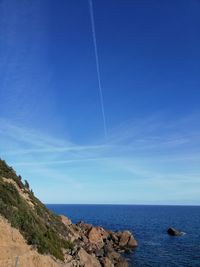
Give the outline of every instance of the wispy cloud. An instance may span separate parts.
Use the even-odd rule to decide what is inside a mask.
[[[147,190],[147,188],[152,191],[154,187],[158,198],[162,198],[162,192],[165,192],[166,187],[179,187],[184,190],[185,185],[189,185],[190,194],[192,194],[192,188],[200,184],[200,166],[199,168],[200,154],[199,148],[200,142],[200,127],[196,122],[197,114],[189,118],[181,119],[168,123],[163,119],[155,117],[140,119],[125,123],[116,129],[112,130],[106,143],[99,140],[92,144],[86,144],[84,145],[76,144],[69,139],[63,140],[59,138],[42,133],[38,131],[17,125],[4,119],[0,119],[0,143],[1,155],[5,158],[15,167],[29,176],[33,183],[40,177],[57,181],[61,179],[65,186],[74,186],[82,192],[86,187],[92,187],[102,183],[110,187],[115,184],[118,190],[126,185],[134,190]],[[167,188],[167,193],[166,198],[170,199],[175,192],[175,189],[170,192]]]
[[[193,159],[198,159],[199,153],[197,145],[200,143],[200,129],[197,127],[191,130],[188,121],[180,122],[176,122],[170,125],[163,121],[163,122],[158,123],[155,118],[144,118],[133,122],[125,124],[117,129],[113,129],[107,142],[108,143],[103,143],[99,140],[96,145],[92,144],[81,145],[75,144],[70,140],[64,140],[30,129],[16,125],[3,119],[0,119],[0,130],[1,140],[5,140],[1,145],[2,153],[10,157],[17,155],[22,158],[24,157],[28,158],[32,156],[39,156],[47,165],[49,154],[60,157],[57,163],[64,163],[83,160],[87,160],[107,158],[141,158],[148,157],[150,153],[152,153],[151,158],[157,158],[169,161],[176,160]],[[49,161],[49,164],[55,164],[56,160],[52,161]],[[166,157],[170,154],[170,158]]]

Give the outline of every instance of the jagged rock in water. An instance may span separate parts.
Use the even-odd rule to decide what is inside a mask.
[[[167,233],[172,236],[181,236],[185,234],[184,232],[179,231],[174,228],[170,227],[169,229],[168,227]]]
[[[137,241],[136,241],[131,233],[132,232],[127,231],[125,231],[121,233],[120,238],[119,246],[122,247],[131,247],[129,248],[137,247]]]

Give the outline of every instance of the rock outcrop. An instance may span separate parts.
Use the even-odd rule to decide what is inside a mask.
[[[26,241],[18,230],[11,227],[10,223],[7,220],[0,216],[0,247],[1,245],[0,264],[1,267],[10,267],[15,265],[17,259],[21,267],[63,267],[117,267],[127,267],[128,263],[121,255],[121,253],[138,246],[132,234],[128,231],[118,232],[107,231],[101,227],[97,227],[81,222],[74,224],[68,224],[68,220],[62,215],[62,219],[67,222],[67,226],[70,231],[70,238],[73,242],[74,246],[70,249],[63,250],[64,254],[64,262],[59,261],[50,255],[40,255],[33,246],[28,245]]]
[[[168,227],[167,233],[172,236],[181,236],[185,234],[184,232],[179,231],[174,228],[170,227],[169,229]]]
[[[137,243],[130,231],[118,232],[108,231],[101,227],[95,227],[89,224],[87,224],[81,221],[75,225],[71,225],[76,231],[76,238],[74,239],[75,249],[71,253],[76,259],[80,258],[80,262],[85,261],[87,262],[87,267],[98,266],[110,267],[115,266],[128,266],[128,264],[120,254],[126,252],[136,247],[137,247]],[[92,260],[93,265],[89,264]],[[95,256],[96,261],[93,260]]]
[[[63,224],[66,224],[64,225],[68,226],[72,224],[71,220],[67,217],[63,215],[60,215],[60,218]]]

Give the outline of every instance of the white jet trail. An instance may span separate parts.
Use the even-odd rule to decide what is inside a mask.
[[[103,119],[104,129],[105,138],[107,139],[107,131],[106,120],[105,113],[104,102],[102,90],[101,76],[100,73],[99,60],[97,46],[96,34],[95,27],[94,17],[93,6],[92,0],[88,0],[89,2],[90,17],[91,21],[92,34],[94,47],[95,58],[96,62],[96,66],[98,82],[99,92],[101,107],[102,115]]]

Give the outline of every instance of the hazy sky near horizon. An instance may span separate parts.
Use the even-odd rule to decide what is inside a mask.
[[[28,180],[36,195],[46,203],[90,203],[155,204],[200,204],[200,17],[200,0],[173,0],[93,0],[97,42],[105,110],[108,138],[105,139],[99,94],[88,2],[87,0],[69,0],[65,1],[45,0],[0,0],[0,156],[13,166],[22,177]]]

